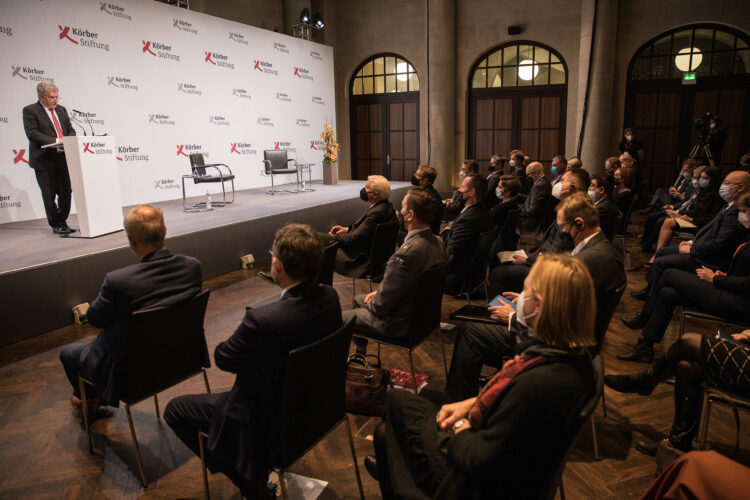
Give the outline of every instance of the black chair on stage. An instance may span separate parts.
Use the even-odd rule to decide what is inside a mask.
[[[211,365],[205,338],[203,324],[210,291],[205,290],[193,298],[170,306],[159,307],[133,312],[125,334],[128,338],[125,363],[116,368],[127,383],[119,398],[124,404],[134,445],[139,473],[144,487],[148,486],[130,409],[131,406],[153,396],[157,420],[161,420],[157,394],[189,378],[202,373],[207,392],[211,390],[205,369]],[[88,437],[89,451],[93,453],[92,435],[87,412],[87,404],[84,384],[94,385],[82,376],[78,376],[82,402],[82,412]]]
[[[182,185],[183,207],[184,211],[201,211],[209,209],[204,202],[197,203],[190,206],[187,205],[185,191],[185,179],[192,179],[194,184],[215,183],[220,183],[222,188],[222,201],[213,203],[212,206],[222,207],[229,203],[233,203],[234,199],[235,191],[233,182],[235,177],[228,166],[222,163],[208,164],[204,164],[203,154],[199,153],[194,153],[189,156],[191,167],[191,174],[182,175]],[[232,199],[227,202],[225,185],[226,181],[231,183]],[[205,173],[208,168],[216,170],[216,175],[212,175]],[[227,171],[223,171],[220,167],[224,167]]]
[[[356,279],[361,278],[368,279],[370,287],[370,291],[373,291],[372,283],[380,281],[384,274],[386,265],[391,255],[395,252],[398,235],[399,227],[397,220],[392,222],[378,224],[375,229],[371,246],[370,257],[368,261],[364,272],[356,276],[347,274],[347,277],[352,277],[352,304],[356,305],[355,301],[356,291]]]
[[[348,439],[361,499],[364,495],[349,421],[345,407],[345,380],[347,359],[355,318],[352,318],[338,330],[308,345],[292,350],[289,355],[282,391],[280,460],[274,467],[278,474],[283,496],[289,498],[283,473],[324,438],[343,421],[346,425]],[[209,497],[204,447],[205,433],[199,433],[199,437],[205,494]]]
[[[289,163],[295,160],[288,157],[286,150],[264,150],[264,158],[263,162],[265,166],[265,174],[270,176],[272,184],[271,189],[266,193],[273,195],[278,192],[286,192],[295,193],[299,192],[299,186],[300,182],[299,169],[295,166],[290,168]],[[274,175],[285,175],[287,174],[295,174],[297,179],[297,190],[276,190],[274,186]]]

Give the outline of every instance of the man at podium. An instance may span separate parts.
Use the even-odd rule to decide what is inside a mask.
[[[68,226],[66,221],[70,212],[71,198],[71,184],[65,156],[62,146],[62,137],[76,135],[66,109],[58,104],[59,89],[51,82],[41,82],[37,85],[38,101],[23,108],[23,122],[26,135],[29,140],[30,165],[34,170],[42,195],[46,216],[54,234],[65,236],[75,231]],[[52,143],[59,143],[59,147],[41,148]]]

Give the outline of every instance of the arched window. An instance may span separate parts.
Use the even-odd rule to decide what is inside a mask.
[[[493,154],[507,155],[510,150],[518,148],[534,160],[549,162],[557,154],[564,152],[565,128],[565,113],[567,94],[567,68],[560,54],[551,48],[534,42],[514,42],[497,47],[482,55],[472,69],[469,78],[469,104],[467,146],[468,156],[477,159],[481,168],[485,168]]]
[[[409,180],[418,165],[419,147],[419,79],[414,67],[408,60],[396,54],[378,54],[364,61],[355,71],[350,84],[351,167],[353,179],[365,179],[368,175],[379,174],[395,181]]]

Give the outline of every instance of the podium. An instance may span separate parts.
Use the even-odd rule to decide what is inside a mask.
[[[115,140],[112,136],[65,136],[63,142],[80,229],[80,237],[92,238],[118,231],[123,230],[123,216]]]

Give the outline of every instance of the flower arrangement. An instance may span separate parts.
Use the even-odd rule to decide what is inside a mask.
[[[319,136],[322,138],[325,145],[325,151],[323,159],[323,163],[332,163],[337,161],[339,145],[335,136],[333,127],[326,121],[324,124],[324,129]]]

